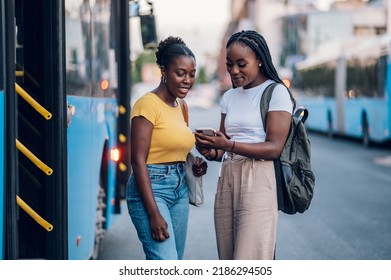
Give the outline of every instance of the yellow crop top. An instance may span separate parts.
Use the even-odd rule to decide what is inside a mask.
[[[185,122],[180,105],[175,107],[171,107],[159,98],[156,94],[149,92],[137,100],[132,109],[131,114],[131,119],[140,116],[144,117],[154,125],[152,133],[151,142],[147,163],[148,164],[152,164],[168,162],[186,161],[186,156],[195,144],[195,136]]]

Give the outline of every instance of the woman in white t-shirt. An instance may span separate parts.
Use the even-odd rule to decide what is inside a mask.
[[[291,121],[291,115],[295,105],[295,101],[287,88],[281,80],[272,62],[271,56],[265,39],[257,32],[250,30],[233,34],[228,41],[226,47],[226,64],[227,70],[231,77],[233,88],[224,93],[221,102],[221,116],[220,131],[215,131],[215,136],[208,136],[196,132],[196,146],[199,152],[209,160],[223,161],[215,199],[214,213],[218,253],[220,259],[273,259],[275,255],[276,232],[278,215],[278,209],[276,183],[273,161],[279,156],[284,146],[289,130]],[[266,87],[273,82],[279,83],[274,90],[269,106],[266,133],[264,129],[260,111],[260,103],[261,97]]]

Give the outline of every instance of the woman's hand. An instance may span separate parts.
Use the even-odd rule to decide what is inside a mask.
[[[158,241],[164,241],[170,237],[170,235],[168,231],[168,226],[165,220],[161,215],[159,211],[158,213],[155,214],[150,216],[150,225],[152,236],[152,238]]]
[[[204,156],[209,157],[213,157],[214,155],[214,151],[212,150],[216,149],[229,150],[231,146],[231,144],[229,140],[223,133],[219,131],[215,131],[215,135],[213,136],[209,136],[201,133],[195,132],[196,145],[196,149]]]
[[[195,158],[195,162],[192,167],[193,173],[195,176],[199,177],[205,175],[207,171],[207,162],[205,161],[200,157],[196,156]]]
[[[203,156],[206,158],[210,158],[212,153],[214,153],[214,149],[208,148],[204,146],[200,145],[199,146],[196,142],[195,148],[196,146],[197,151]]]

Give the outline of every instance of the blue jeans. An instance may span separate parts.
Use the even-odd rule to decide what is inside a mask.
[[[126,193],[126,197],[129,213],[132,221],[137,231],[138,237],[142,244],[146,259],[155,260],[182,260],[186,241],[189,210],[189,199],[187,187],[185,180],[185,172],[183,163],[169,165],[159,165],[151,164],[147,165],[150,177],[154,197],[160,212],[168,224],[168,230],[170,237],[164,241],[157,241],[152,238],[149,219],[136,184],[135,179],[132,173],[127,184]]]

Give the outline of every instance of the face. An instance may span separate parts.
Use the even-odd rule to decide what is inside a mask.
[[[226,66],[227,70],[231,77],[233,84],[237,87],[250,88],[254,87],[258,85],[262,82],[262,75],[260,70],[259,63],[261,63],[257,58],[255,54],[250,47],[248,47],[241,43],[235,42],[228,47],[227,50]]]
[[[173,60],[169,66],[169,68],[164,70],[165,73],[161,73],[166,76],[167,81],[166,82],[166,86],[170,94],[175,97],[184,98],[187,94],[193,85],[195,81],[196,71],[196,63],[194,57],[184,56],[180,56]]]

